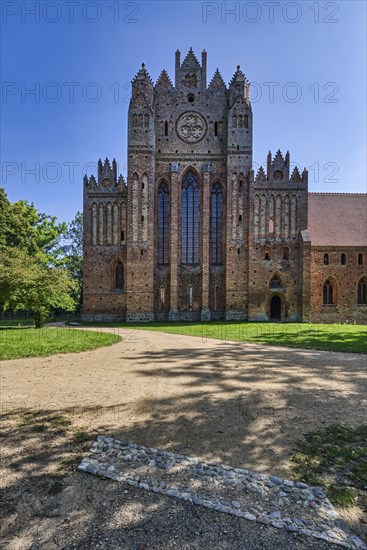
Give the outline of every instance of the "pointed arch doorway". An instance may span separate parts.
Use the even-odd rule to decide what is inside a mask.
[[[279,295],[273,295],[270,301],[270,319],[273,321],[281,321],[281,308],[282,304],[281,299]]]

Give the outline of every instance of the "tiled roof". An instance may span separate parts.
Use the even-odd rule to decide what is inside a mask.
[[[367,246],[367,194],[329,193],[309,193],[308,200],[308,227],[311,237],[311,242],[313,246],[319,245],[324,246],[328,245],[333,246]]]

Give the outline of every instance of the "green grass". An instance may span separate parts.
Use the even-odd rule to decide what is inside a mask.
[[[14,327],[30,327],[34,326],[34,320],[31,318],[3,318],[5,319],[0,319],[0,330],[1,328]]]
[[[122,339],[118,335],[91,331],[86,331],[67,328],[50,328],[34,329],[32,328],[28,330],[14,329],[0,330],[0,360],[40,356],[46,356],[59,353],[79,352],[113,344]]]
[[[211,321],[213,322],[175,323],[162,322],[150,323],[132,323],[126,324],[118,323],[94,324],[94,326],[109,326],[156,331],[194,336],[198,336],[202,338],[213,338],[225,341],[233,341],[252,342],[261,344],[331,351],[367,353],[367,325],[320,324],[298,323],[284,323]],[[81,323],[85,325],[93,325],[89,323]]]
[[[354,429],[346,426],[334,425],[319,431],[306,434],[303,441],[299,442],[296,450],[291,459],[293,475],[299,480],[310,484],[324,487],[331,501],[345,508],[355,503],[358,497],[367,505],[367,424]]]

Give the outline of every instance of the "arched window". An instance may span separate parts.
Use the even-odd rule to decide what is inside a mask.
[[[275,290],[283,288],[283,286],[281,281],[278,275],[274,275],[271,279],[269,283],[269,289],[274,290]]]
[[[271,217],[269,218],[268,231],[269,235],[273,235],[274,233],[274,221],[273,217]]]
[[[193,290],[191,285],[189,285],[187,289],[188,295],[188,305],[189,309],[192,309],[193,303]]]
[[[168,188],[166,183],[161,183],[159,187],[158,194],[158,264],[167,264],[169,256],[169,250],[168,246],[169,242],[169,195]]]
[[[237,128],[237,116],[235,115],[233,115],[232,122],[232,126],[233,128]]]
[[[144,116],[144,126],[147,127],[149,126],[149,116],[150,115],[146,114]]]
[[[248,128],[248,115],[244,115],[243,119],[244,121],[244,128]]]
[[[211,201],[211,264],[222,264],[222,213],[223,209],[222,202],[222,190],[220,184],[216,183],[212,188]]]
[[[132,126],[135,127],[137,126],[137,114],[133,114],[132,117]]]
[[[333,305],[334,303],[334,290],[332,282],[328,280],[324,283],[323,290],[323,304],[326,305]]]
[[[284,247],[283,250],[283,260],[289,260],[289,249],[288,247]]]
[[[323,257],[323,264],[325,265],[329,265],[329,256],[326,252]]]
[[[162,285],[161,284],[159,292],[160,307],[161,311],[164,307],[165,301],[165,287]]]
[[[165,121],[164,126],[165,130],[164,133],[165,131],[165,136],[168,136],[168,121]]]
[[[243,124],[243,120],[242,115],[238,115],[238,127],[241,128],[242,128]]]
[[[199,263],[199,186],[197,177],[195,176],[193,172],[189,171],[184,177],[182,185],[182,201],[181,216],[182,221],[181,260],[183,264],[195,264]]]
[[[360,305],[367,305],[367,277],[363,277],[358,283],[357,302]]]
[[[271,249],[268,247],[266,247],[264,251],[264,259],[268,261],[269,260],[271,260]]]
[[[124,268],[123,264],[120,262],[116,264],[115,271],[115,290],[123,290],[124,288]]]
[[[346,265],[347,261],[346,254],[344,253],[342,253],[340,259],[341,266],[342,265]]]
[[[214,136],[218,136],[218,123],[216,122],[214,122]]]
[[[364,263],[364,257],[362,253],[359,253],[358,256],[358,265],[363,265]]]

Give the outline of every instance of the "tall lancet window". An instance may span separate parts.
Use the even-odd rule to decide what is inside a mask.
[[[124,289],[124,267],[122,263],[118,262],[115,268],[115,290],[120,290],[120,291]]]
[[[168,188],[166,183],[161,183],[159,187],[158,194],[158,263],[163,264],[168,264],[169,252],[169,237],[168,239],[169,231],[169,193]]]
[[[182,183],[182,207],[181,209],[182,223],[181,260],[183,264],[195,264],[199,263],[199,186],[197,177],[190,171],[185,176]]]
[[[211,201],[211,264],[221,264],[222,262],[222,191],[220,184],[216,183],[212,188]]]

